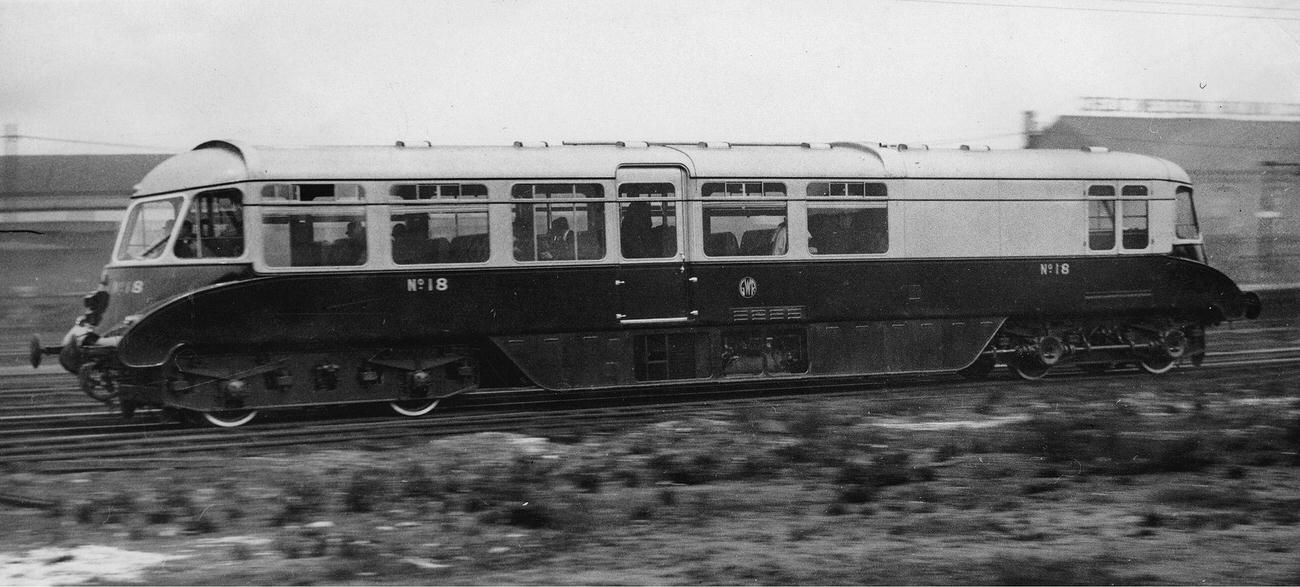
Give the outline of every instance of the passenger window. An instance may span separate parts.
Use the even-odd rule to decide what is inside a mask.
[[[601,184],[567,184],[518,184],[512,188],[512,198],[516,200],[534,200],[534,202],[513,204],[513,257],[520,261],[587,260],[605,258],[604,202],[585,200],[605,197]]]
[[[117,259],[124,260],[154,259],[162,255],[172,234],[182,201],[179,196],[162,200],[147,201],[136,204],[132,209],[127,222],[127,228],[123,234],[123,239],[118,249]]]
[[[1101,200],[1089,199],[1088,204],[1089,215],[1088,219],[1089,225],[1088,234],[1090,250],[1112,250],[1115,246],[1116,212],[1114,199]],[[1114,198],[1116,189],[1112,186],[1098,185],[1089,187],[1088,194],[1089,198]]]
[[[703,215],[704,254],[711,257],[732,256],[769,256],[784,255],[788,249],[787,204],[784,198],[787,194],[785,184],[772,182],[712,182],[702,185]]]
[[[675,187],[670,183],[627,183],[619,186],[620,230],[621,255],[624,259],[663,258],[674,257],[677,253]]]
[[[474,184],[442,183],[444,184],[399,184],[392,186],[390,193],[392,197],[404,200],[454,200],[458,201],[480,199],[485,199],[489,196],[486,185]]]
[[[268,267],[354,266],[365,264],[367,256],[365,215],[360,209],[318,208],[309,210],[269,210],[263,214],[262,225],[264,257]]]
[[[488,223],[487,187],[478,184],[410,184],[393,186],[391,194],[404,200],[437,201],[437,205],[395,207],[390,214],[393,261],[398,264],[468,263],[488,261],[490,254]]]
[[[244,249],[244,237],[241,200],[241,193],[233,188],[197,194],[191,203],[187,218],[182,224],[174,246],[174,254],[179,258],[232,258],[242,256]]]
[[[360,201],[364,199],[364,189],[358,184],[335,184],[331,183],[311,184],[303,184],[268,184],[262,188],[262,198],[266,200],[279,200],[297,202],[323,202],[346,201]]]
[[[814,182],[807,185],[808,209],[809,253],[816,255],[845,254],[879,254],[887,252],[889,247],[888,216],[885,202],[870,200],[874,198],[885,198],[888,192],[884,183],[844,182]]]
[[[1140,201],[1122,201],[1122,248],[1127,249],[1146,249],[1149,245],[1149,205],[1146,200]],[[1120,197],[1144,197],[1148,195],[1148,190],[1146,186],[1134,185],[1127,185],[1122,188]]]

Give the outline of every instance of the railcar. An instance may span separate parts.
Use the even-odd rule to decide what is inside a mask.
[[[1207,264],[1188,175],[1169,161],[1101,149],[1004,151],[869,144],[581,143],[472,146],[269,148],[213,140],[161,163],[139,183],[98,290],[85,297],[86,312],[56,347],[32,342],[32,364],[53,353],[94,398],[119,402],[127,416],[138,406],[159,406],[194,414],[217,426],[238,426],[264,410],[325,404],[388,403],[398,414],[420,417],[451,396],[475,390],[527,386],[554,391],[705,384],[722,380],[770,381],[952,371],[979,378],[1001,363],[1022,379],[1039,379],[1055,366],[1074,363],[1096,371],[1127,363],[1157,374],[1204,355],[1207,327],[1260,313],[1259,299]]]

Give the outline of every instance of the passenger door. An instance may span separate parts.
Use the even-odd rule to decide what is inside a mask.
[[[620,298],[618,321],[627,326],[683,323],[692,320],[691,293],[692,276],[685,262],[684,191],[684,171],[675,167],[625,167],[619,169],[616,176],[618,217],[619,225],[617,243],[620,266],[615,284]]]

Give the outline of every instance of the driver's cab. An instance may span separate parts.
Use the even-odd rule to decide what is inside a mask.
[[[1200,230],[1194,203],[1192,187],[1186,186],[1179,186],[1175,192],[1175,227],[1172,254],[1177,257],[1185,258],[1204,263],[1208,262]]]
[[[241,191],[231,188],[203,191],[193,195],[179,194],[138,200],[131,208],[114,253],[113,265],[164,264],[192,262],[230,261],[243,257],[246,249]]]

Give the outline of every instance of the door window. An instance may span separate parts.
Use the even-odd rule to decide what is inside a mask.
[[[621,256],[626,259],[671,258],[677,255],[677,236],[676,193],[673,183],[627,183],[619,185],[620,237]]]

